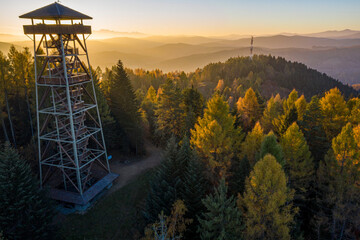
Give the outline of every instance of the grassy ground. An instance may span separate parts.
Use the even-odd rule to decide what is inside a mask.
[[[129,183],[129,184],[107,196],[98,203],[84,215],[74,214],[67,216],[64,222],[62,222],[59,231],[59,238],[68,239],[79,239],[83,240],[98,239],[138,239],[145,226],[142,214],[142,208],[149,189],[149,184],[153,171],[154,170],[148,170]]]

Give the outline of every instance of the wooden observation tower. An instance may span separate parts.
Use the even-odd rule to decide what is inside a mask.
[[[20,18],[31,19],[31,25],[23,25],[24,33],[33,40],[36,87],[36,102],[38,147],[41,187],[45,184],[50,187],[50,195],[53,199],[81,206],[87,205],[93,199],[103,190],[111,185],[117,174],[111,173],[108,160],[105,143],[92,75],[86,43],[86,39],[91,33],[91,26],[83,25],[83,20],[88,20],[93,18],[55,2],[49,5],[20,16]]]

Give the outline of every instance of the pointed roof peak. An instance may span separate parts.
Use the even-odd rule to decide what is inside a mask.
[[[63,5],[57,2],[48,5],[30,12],[19,16],[19,18],[37,19],[52,20],[61,20],[80,19],[91,19],[93,18],[89,16],[74,10]]]

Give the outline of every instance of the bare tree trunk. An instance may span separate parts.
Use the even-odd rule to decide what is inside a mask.
[[[9,138],[7,132],[4,119],[2,117],[1,121],[2,119],[2,123],[5,139],[5,141],[9,142]]]
[[[344,231],[346,223],[346,221],[345,219],[342,225],[341,231],[339,239],[340,240],[343,238]]]
[[[7,87],[4,87],[5,97],[5,99],[7,111],[10,127],[11,132],[13,141],[14,147],[17,148],[16,141],[15,137],[14,130],[11,117],[10,109],[8,99],[8,94],[6,88]]]
[[[29,118],[30,124],[31,134],[32,138],[34,137],[33,124],[31,113],[31,110],[29,100],[27,88],[25,78],[24,80],[24,89],[25,89],[24,91],[27,105]]]
[[[334,240],[335,238],[335,233],[336,225],[336,221],[334,215],[334,214],[331,215],[333,215],[332,217],[333,221],[332,219],[331,234],[331,240]]]

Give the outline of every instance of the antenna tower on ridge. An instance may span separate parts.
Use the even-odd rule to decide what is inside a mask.
[[[250,53],[250,59],[254,58],[253,57],[253,41],[254,39],[252,35],[251,40]]]

